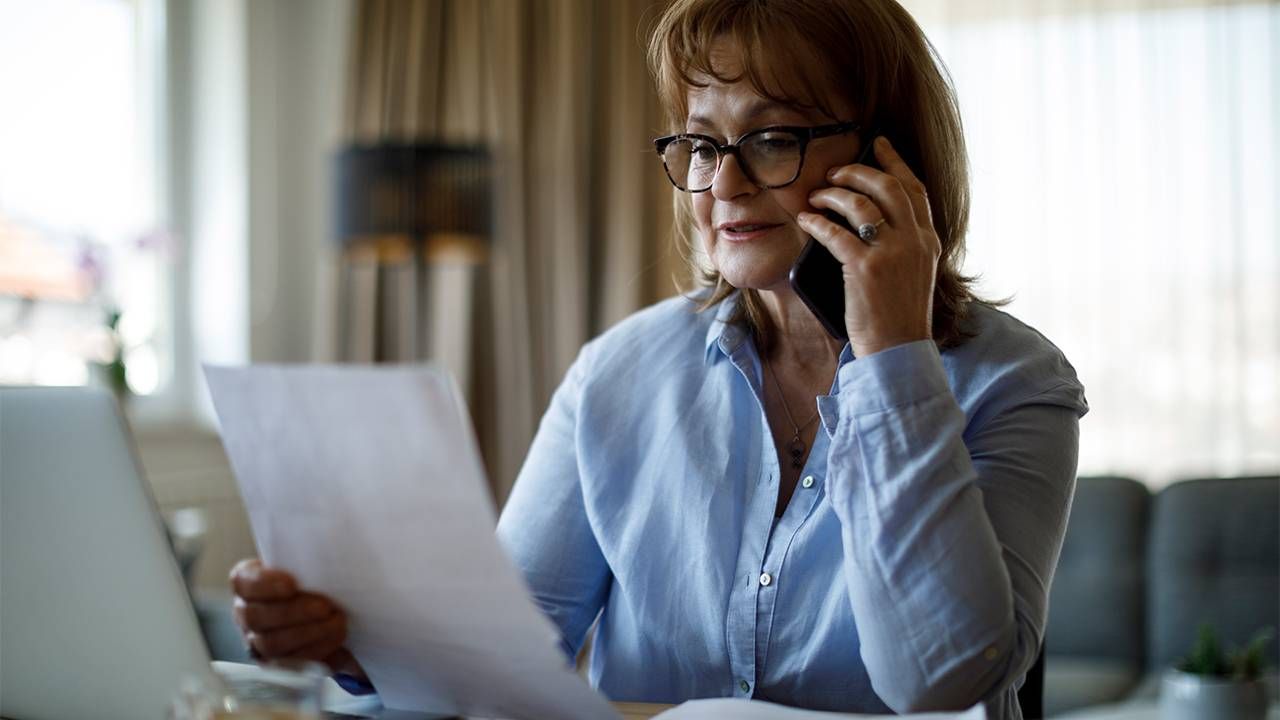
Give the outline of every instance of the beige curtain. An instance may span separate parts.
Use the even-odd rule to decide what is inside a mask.
[[[360,0],[356,10],[345,118],[346,134],[350,141],[423,140],[487,144],[495,158],[497,218],[491,253],[472,278],[432,291],[432,355],[453,357],[465,384],[482,449],[499,504],[505,499],[549,398],[583,343],[632,311],[674,293],[673,274],[681,271],[670,241],[670,190],[649,140],[662,131],[660,113],[644,62],[643,31],[657,10],[651,0]],[[463,332],[441,340],[440,325],[448,322],[453,308],[470,308]]]

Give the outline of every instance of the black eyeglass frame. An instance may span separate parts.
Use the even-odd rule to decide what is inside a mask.
[[[762,189],[777,189],[794,183],[802,172],[807,146],[812,140],[856,131],[862,128],[852,121],[818,126],[771,126],[754,130],[743,135],[734,143],[720,143],[712,137],[695,133],[681,133],[657,138],[653,140],[656,152],[662,160],[665,172],[672,185],[682,192],[697,193],[709,191],[720,171],[724,156],[731,154],[735,157],[747,178]],[[755,136],[769,132],[777,133],[784,132],[795,136],[800,144],[800,156],[796,171],[792,178],[783,183],[769,185],[758,182],[747,163],[743,162],[739,147]],[[717,156],[715,171],[711,177],[713,183],[700,190],[691,190],[682,186],[673,178],[665,157],[665,149],[672,143],[679,140],[702,140],[715,149]]]

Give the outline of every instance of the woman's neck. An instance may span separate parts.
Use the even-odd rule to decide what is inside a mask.
[[[772,326],[774,336],[765,358],[777,368],[806,373],[816,372],[833,374],[843,344],[830,336],[817,318],[789,286],[774,290],[762,290],[758,293]]]

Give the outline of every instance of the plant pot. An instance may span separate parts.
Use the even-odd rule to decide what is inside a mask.
[[[1217,677],[1196,675],[1171,669],[1163,676],[1160,694],[1160,720],[1266,720],[1268,696],[1264,683],[1260,680],[1240,681]]]

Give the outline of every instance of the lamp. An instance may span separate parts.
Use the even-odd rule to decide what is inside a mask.
[[[340,346],[340,359],[359,362],[416,362],[428,357],[452,354],[456,363],[466,364],[467,357],[458,358],[470,327],[471,293],[476,267],[486,261],[492,221],[492,176],[490,156],[485,147],[421,143],[351,144],[336,155],[335,187],[336,235],[342,248]]]

